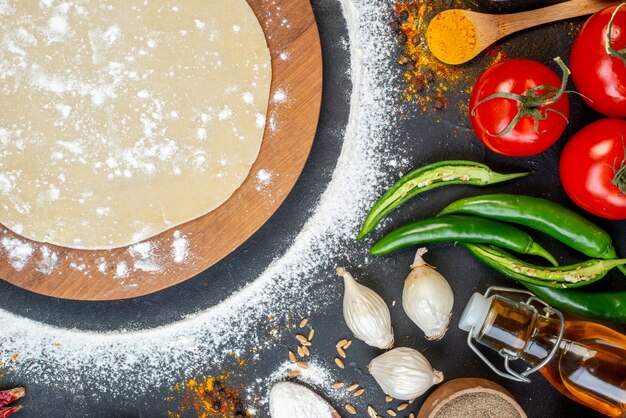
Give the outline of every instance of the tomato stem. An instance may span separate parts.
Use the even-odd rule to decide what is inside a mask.
[[[626,145],[624,145],[624,137],[621,133],[620,135],[622,138],[622,143],[624,146],[624,156],[622,160],[619,164],[616,161],[613,168],[614,176],[611,182],[614,185],[619,189],[622,195],[626,193]]]
[[[554,60],[559,66],[563,73],[560,87],[548,85],[540,85],[530,89],[522,94],[517,94],[509,92],[498,92],[493,94],[478,102],[471,111],[471,115],[475,115],[476,108],[489,101],[498,98],[514,100],[521,104],[519,111],[507,126],[500,133],[494,134],[487,132],[488,135],[498,138],[509,134],[523,117],[528,116],[533,119],[535,132],[540,133],[539,128],[539,122],[548,119],[548,112],[553,112],[562,117],[569,123],[568,118],[561,112],[550,106],[558,101],[567,92],[566,88],[571,72],[559,56]]]
[[[612,38],[613,28],[614,21],[616,17],[618,12],[626,3],[622,3],[615,8],[609,21],[607,29],[606,42],[605,46],[607,54],[610,56],[621,60],[626,67],[626,47],[620,50],[616,50],[613,46],[614,39]]]

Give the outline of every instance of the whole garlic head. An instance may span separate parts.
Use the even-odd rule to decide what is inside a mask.
[[[372,360],[368,367],[369,371],[386,394],[394,398],[401,400],[410,400],[419,397],[434,385],[443,381],[443,373],[433,369],[427,359],[420,353],[413,349],[401,347],[391,350],[379,356]]]
[[[344,278],[345,291],[343,301],[343,310],[344,318],[349,329],[351,330],[355,337],[362,340],[371,346],[383,349],[388,349],[392,347],[394,342],[393,330],[391,324],[391,317],[388,307],[382,298],[375,292],[367,287],[360,284],[342,267],[338,267],[337,274]]]
[[[447,330],[450,320],[454,302],[453,291],[445,278],[423,260],[422,256],[427,252],[427,248],[420,248],[417,252],[409,274],[405,281],[402,299],[402,305],[407,316],[424,332],[427,339],[432,340],[438,340],[442,338]]]

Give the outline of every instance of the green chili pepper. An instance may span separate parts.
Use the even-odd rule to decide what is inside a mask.
[[[543,267],[530,264],[516,258],[502,249],[486,245],[465,243],[466,248],[480,261],[492,267],[506,276],[525,284],[532,284],[556,288],[575,288],[588,285],[604,277],[612,268],[626,264],[626,259],[615,259],[609,260],[593,259],[571,265],[555,267]]]
[[[501,194],[490,194],[462,199],[452,203],[441,211],[439,215],[462,214],[475,215],[507,222],[520,224],[542,232],[558,240],[576,250],[592,258],[613,259],[617,257],[610,235],[604,230],[578,214],[556,203],[543,199],[523,195]]]
[[[375,227],[386,215],[397,207],[413,197],[426,191],[446,185],[459,184],[467,184],[477,186],[483,186],[506,181],[525,176],[530,173],[501,174],[493,171],[485,165],[473,161],[453,160],[449,161],[443,161],[427,165],[412,171],[403,177],[388,190],[372,208],[369,212],[356,239],[361,239],[370,233]]]
[[[374,245],[370,251],[374,255],[382,255],[409,246],[435,242],[448,242],[452,241],[494,244],[520,253],[534,255],[544,258],[554,265],[558,265],[555,259],[526,233],[516,228],[506,224],[482,218],[469,216],[442,216],[418,221],[399,228],[384,237]]]
[[[524,283],[524,286],[545,302],[554,307],[563,311],[575,314],[582,317],[597,320],[605,321],[620,324],[626,324],[626,292],[606,292],[606,293],[564,289],[556,289]]]

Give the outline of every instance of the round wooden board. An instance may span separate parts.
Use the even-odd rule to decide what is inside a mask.
[[[202,217],[150,239],[149,253],[129,247],[106,251],[75,250],[29,241],[16,235],[0,225],[0,277],[15,285],[34,292],[60,298],[83,300],[109,300],[129,298],[151,293],[181,282],[203,271],[223,258],[240,245],[264,224],[282,203],[296,182],[305,164],[313,142],[318,120],[322,90],[322,62],[320,40],[314,15],[309,2],[305,0],[247,0],[263,27],[271,53],[273,74],[271,98],[279,90],[286,93],[286,100],[270,100],[268,119],[260,154],[245,182],[228,201],[216,210]]]

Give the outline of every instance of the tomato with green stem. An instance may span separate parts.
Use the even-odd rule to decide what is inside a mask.
[[[626,120],[609,118],[597,121],[584,128],[572,137],[563,150],[560,161],[560,173],[561,181],[566,192],[577,205],[591,213],[604,218],[614,220],[626,219],[626,162],[624,149],[626,134]]]
[[[557,141],[567,126],[569,114],[569,101],[565,90],[570,74],[568,69],[559,57],[555,60],[564,73],[561,79],[548,67],[536,61],[524,59],[515,59],[496,64],[483,73],[474,86],[470,101],[471,123],[476,134],[483,144],[493,151],[508,156],[528,156],[543,152]]]
[[[594,14],[582,27],[573,44],[570,60],[573,81],[578,91],[583,97],[589,106],[601,114],[611,117],[626,117],[626,7],[618,6],[606,8]]]

